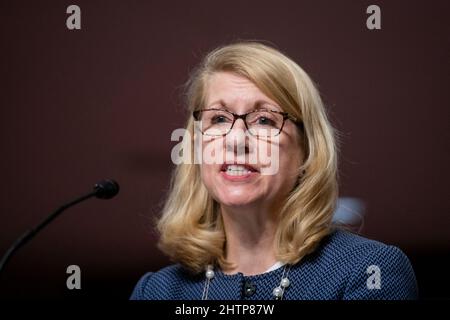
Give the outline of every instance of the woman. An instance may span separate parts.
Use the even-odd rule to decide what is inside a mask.
[[[198,164],[182,163],[175,168],[170,192],[157,226],[160,233],[159,248],[176,263],[157,272],[145,274],[134,289],[131,299],[243,299],[247,300],[290,299],[411,299],[418,297],[414,273],[407,258],[399,249],[340,230],[331,224],[338,194],[337,173],[337,149],[333,129],[328,121],[322,101],[311,79],[297,64],[274,48],[255,42],[240,42],[218,48],[207,55],[188,82],[187,103],[191,113],[186,126],[190,144],[185,146],[194,154],[194,135],[199,138],[204,151],[214,143],[212,155],[214,161],[202,161]],[[252,157],[261,154],[262,149],[271,151],[260,157]],[[273,170],[267,170],[269,163]]]

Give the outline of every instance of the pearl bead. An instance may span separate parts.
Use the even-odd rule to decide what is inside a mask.
[[[290,285],[290,282],[288,278],[283,278],[281,281],[281,287],[286,288]]]
[[[212,279],[214,276],[214,271],[212,270],[207,270],[206,272],[206,276],[208,279]]]
[[[278,298],[282,296],[283,290],[281,287],[276,287],[273,291],[273,295]]]
[[[284,290],[289,286],[290,286],[290,281],[287,277],[283,277],[280,282],[280,285],[273,289],[273,296],[275,296],[276,300],[282,299],[283,297]],[[205,281],[205,285],[203,293],[202,300],[207,300],[208,298],[208,293],[210,281],[215,276],[214,269],[213,265],[208,265],[206,269],[205,275],[208,281]],[[285,266],[284,268],[283,275],[284,275],[287,269],[289,273],[289,267],[291,266]]]

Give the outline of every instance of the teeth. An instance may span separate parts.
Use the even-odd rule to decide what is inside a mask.
[[[240,165],[229,165],[226,171],[228,175],[237,176],[245,175],[252,172],[245,167]]]

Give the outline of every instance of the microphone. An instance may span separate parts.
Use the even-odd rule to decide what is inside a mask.
[[[94,185],[94,189],[95,195],[97,198],[104,199],[110,199],[117,195],[120,189],[120,188],[117,182],[113,180],[102,180]]]
[[[95,184],[93,191],[74,200],[64,205],[59,208],[54,212],[45,218],[40,224],[24,233],[21,237],[19,237],[7,251],[2,258],[0,262],[0,275],[6,264],[14,254],[30,240],[40,231],[52,221],[60,214],[66,209],[94,196],[100,199],[110,199],[117,195],[120,189],[119,185],[115,180],[105,179]]]

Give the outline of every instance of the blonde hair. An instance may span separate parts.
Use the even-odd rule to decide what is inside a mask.
[[[285,111],[302,120],[304,128],[302,137],[305,162],[298,168],[298,182],[286,199],[279,213],[280,217],[275,244],[277,260],[293,265],[315,250],[322,239],[330,232],[332,217],[336,204],[338,192],[337,173],[337,149],[334,130],[328,120],[319,92],[306,72],[293,61],[276,49],[255,41],[244,41],[220,47],[209,53],[191,76],[187,83],[186,99],[190,114],[185,127],[193,138],[194,128],[192,111],[204,108],[208,78],[216,72],[227,71],[245,77],[254,83],[261,91],[280,105]],[[157,225],[160,236],[158,247],[174,261],[178,262],[194,273],[202,272],[207,264],[216,263],[223,267],[231,266],[225,257],[225,246],[226,238],[218,204],[208,193],[200,177],[200,169],[198,164],[180,164],[174,170],[171,181],[170,190]],[[185,140],[193,155],[193,143]]]

